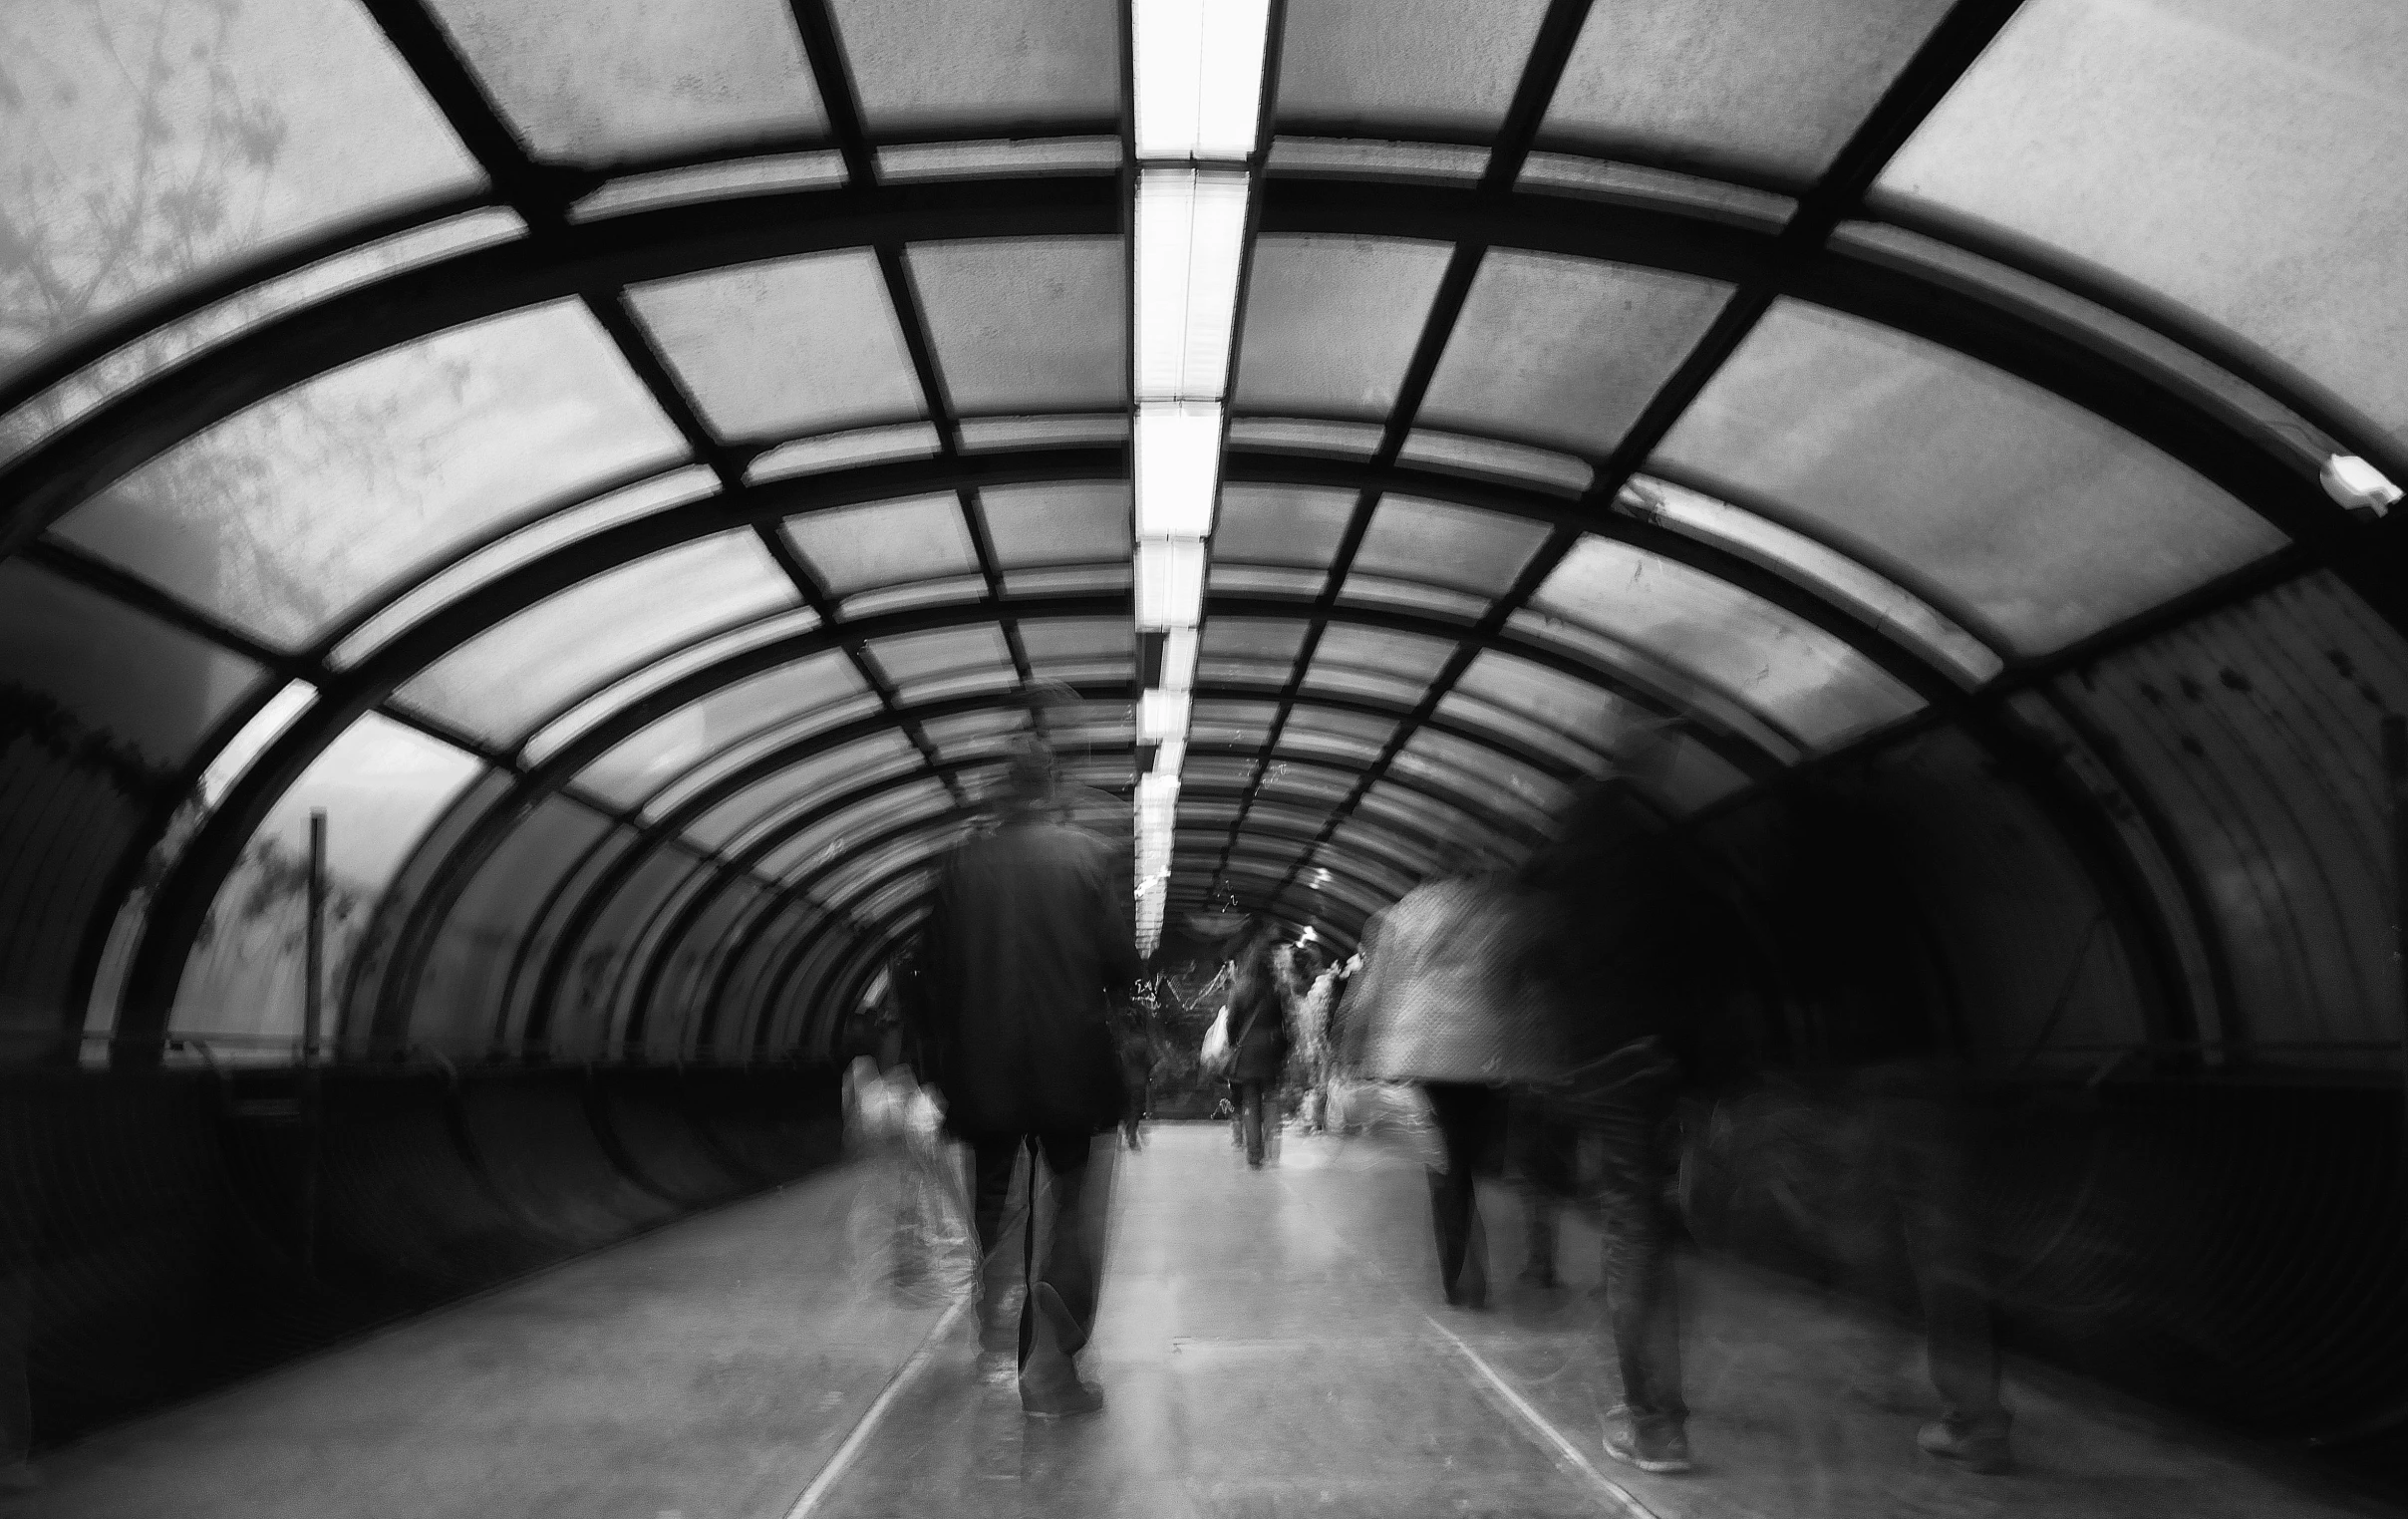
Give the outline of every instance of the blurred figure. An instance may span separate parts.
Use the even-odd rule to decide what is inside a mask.
[[[930,1072],[946,1097],[948,1125],[974,1149],[976,1175],[974,1217],[982,1256],[981,1347],[990,1371],[1010,1341],[1009,1262],[1003,1258],[1004,1217],[1019,1156],[1029,1155],[1029,1220],[1023,1252],[1016,1363],[1024,1411],[1049,1417],[1095,1411],[1102,1392],[1078,1379],[1072,1359],[1087,1339],[1096,1312],[1113,1149],[1092,1141],[1120,1124],[1125,1094],[1111,1027],[1113,999],[1127,995],[1140,969],[1109,844],[1056,818],[1054,757],[1041,738],[1029,738],[1012,755],[997,828],[959,844],[943,869],[925,939]],[[1040,1195],[1051,1197],[1050,1225],[1040,1227]],[[1040,1238],[1048,1241],[1042,1265],[1034,1259]]]
[[[1150,985],[1119,1006],[1115,1027],[1123,1085],[1121,1141],[1131,1151],[1141,1148],[1141,1126],[1149,1111],[1151,1081],[1161,1054],[1156,1008],[1157,991]]]
[[[1299,1002],[1295,1022],[1299,1075],[1303,1088],[1300,1114],[1306,1133],[1325,1133],[1331,1119],[1329,1081],[1333,1017],[1340,979],[1339,969],[1335,966],[1319,971]]]
[[[1607,1450],[1617,1458],[1656,1473],[1689,1470],[1665,1180],[1664,1139],[1678,1093],[1679,1066],[1667,1038],[1685,1023],[1696,994],[1691,980],[1711,958],[1695,892],[1663,842],[1653,809],[1630,781],[1617,779],[1589,790],[1567,811],[1553,843],[1525,864],[1522,885],[1546,902],[1547,943],[1538,952],[1561,1026],[1562,1074],[1517,1092],[1515,1145],[1525,1183],[1529,1229],[1524,1280],[1546,1287],[1556,1282],[1557,1215],[1561,1202],[1587,1190],[1603,1225],[1608,1321],[1625,1401],[1608,1417]],[[1584,1183],[1573,1159],[1583,1134],[1596,1137],[1599,1170]]]
[[[1266,1141],[1267,1107],[1277,1087],[1292,1043],[1286,989],[1275,955],[1274,933],[1267,924],[1249,924],[1234,960],[1230,1007],[1231,1087],[1249,1168],[1261,1169],[1265,1161]]]
[[[1445,1165],[1428,1176],[1442,1290],[1448,1305],[1479,1309],[1487,1302],[1486,1241],[1476,1206],[1475,1173],[1500,1170],[1509,1081],[1551,1079],[1566,1069],[1562,1016],[1540,971],[1549,903],[1503,874],[1458,874],[1425,883],[1370,920],[1362,945],[1363,970],[1348,1003],[1344,1063],[1367,1079],[1416,1080],[1424,1089],[1443,1140]]]

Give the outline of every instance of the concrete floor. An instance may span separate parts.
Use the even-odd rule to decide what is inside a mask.
[[[1614,1380],[1596,1339],[1595,1238],[1567,1230],[1567,1290],[1506,1289],[1485,1315],[1439,1308],[1417,1157],[1399,1140],[1288,1139],[1272,1169],[1247,1172],[1220,1125],[1167,1125],[1121,1169],[1104,1309],[1084,1367],[1110,1397],[1100,1416],[1053,1425],[1022,1418],[1012,1389],[979,1383],[965,1317],[893,1305],[852,1280],[845,1240],[862,1173],[849,1168],[696,1219],[62,1451],[46,1461],[47,1489],[0,1512],[31,1516],[570,1516],[585,1519],[805,1519],[811,1515],[1658,1515],[1665,1519],[1819,1515],[2316,1516],[2381,1512],[2059,1377],[2012,1378],[2023,1472],[1985,1479],[1941,1468],[1913,1448],[1925,1400],[1911,1336],[1737,1270],[1707,1264],[1684,1278],[1695,1474],[1654,1478],[1604,1459],[1597,1438]],[[1494,1277],[1507,1284],[1519,1263],[1512,1199],[1486,1195]]]

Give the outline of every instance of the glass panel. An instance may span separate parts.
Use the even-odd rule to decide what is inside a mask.
[[[1266,702],[1202,701],[1194,704],[1188,738],[1193,745],[1260,746],[1267,741],[1269,726],[1277,710],[1275,703]]]
[[[1583,538],[1531,600],[1534,608],[1570,619],[1648,652],[1684,674],[1736,697],[1819,748],[1918,710],[1922,702],[1844,642],[1727,583],[1616,541],[1590,536]]]
[[[1595,470],[1586,461],[1563,454],[1499,440],[1416,428],[1406,439],[1399,453],[1400,461],[1469,474],[1537,484],[1574,496],[1586,491],[1595,479]]]
[[[949,760],[962,757],[950,753],[951,748],[1022,733],[1031,728],[1028,714],[1020,711],[1008,709],[972,712],[927,720],[921,724],[922,735]]]
[[[69,749],[122,773],[135,789],[163,782],[263,673],[248,661],[187,636],[103,596],[20,561],[0,562],[0,710],[6,713],[1,728]]]
[[[752,677],[661,718],[615,747],[577,774],[577,784],[631,808],[659,784],[738,739],[807,714],[824,718],[850,709],[865,690],[850,659],[833,651]]]
[[[1261,236],[1255,244],[1233,401],[1240,409],[1382,418],[1392,407],[1451,252],[1446,244],[1363,237]]]
[[[889,680],[900,688],[934,675],[965,669],[982,672],[999,670],[1008,678],[1014,675],[1009,652],[998,630],[990,625],[934,631],[875,640],[867,648]]]
[[[1516,189],[1558,192],[1640,207],[1673,206],[1714,219],[1759,229],[1777,229],[1795,210],[1797,201],[1789,196],[1642,165],[1571,154],[1532,152],[1516,181]]]
[[[920,780],[904,785],[831,815],[778,845],[775,851],[762,857],[758,867],[763,873],[790,882],[805,872],[825,865],[853,846],[855,842],[909,816],[934,817],[954,804],[950,793],[934,780]]]
[[[1938,203],[2066,250],[2199,311],[2338,393],[2399,439],[2408,439],[2408,368],[2399,363],[2398,323],[2367,316],[2408,306],[2408,102],[2395,65],[2408,46],[2408,16],[2392,3],[2140,5],[2081,0],[2035,0],[2022,9],[1882,174],[1881,190]]]
[[[338,995],[385,887],[432,820],[481,768],[473,758],[371,713],[336,738],[280,798],[261,822],[218,891],[204,934],[186,963],[169,1025],[175,1031],[266,1038],[296,1038],[301,1033],[307,985],[305,956],[311,811],[326,811],[325,989]],[[337,1031],[331,1013],[322,1029],[330,1040]]]
[[[1302,687],[1391,700],[1408,706],[1418,702],[1429,684],[1455,651],[1455,645],[1438,639],[1336,623],[1325,630]]]
[[[594,684],[637,662],[720,628],[792,603],[792,586],[749,531],[737,531],[672,549],[594,577],[506,620],[466,643],[398,688],[397,699],[500,743]]]
[[[717,432],[728,438],[770,439],[923,415],[924,405],[876,257],[868,250],[848,250],[745,265],[629,288],[628,299]]]
[[[1008,572],[1003,579],[1007,593],[1016,597],[1119,592],[1128,593],[1133,585],[1133,567],[1124,561],[1114,564]]]
[[[1120,238],[1007,239],[914,245],[906,254],[950,404],[961,411],[1091,410],[1122,407],[1127,401],[1127,315],[1125,249]]]
[[[1592,746],[1594,735],[1586,740],[1566,736],[1547,723],[1451,690],[1437,703],[1436,715],[1464,729],[1489,734],[1524,751],[1541,757],[1565,770],[1596,774],[1608,768],[1605,760]],[[1485,794],[1491,805],[1509,813],[1514,811],[1492,789]],[[1535,816],[1526,820],[1534,827],[1543,823],[1544,818]]]
[[[1121,93],[1121,20],[1114,0],[835,0],[831,6],[868,128],[874,133],[1117,119]]]
[[[717,475],[697,464],[545,516],[434,574],[378,611],[345,637],[328,658],[338,669],[354,664],[402,632],[478,587],[583,537],[664,508],[694,500],[717,489]]]
[[[1293,753],[1351,765],[1365,765],[1386,746],[1398,725],[1392,720],[1377,719],[1299,706],[1282,730],[1278,754]]]
[[[932,456],[941,451],[941,443],[934,424],[916,423],[851,431],[830,436],[799,440],[770,449],[753,459],[745,469],[748,482],[757,483],[838,468]]]
[[[1435,425],[1476,433],[1516,435],[1601,456],[1609,452],[1718,313],[1729,293],[1728,285],[1591,260],[1512,250],[1493,250],[1483,259],[1417,417]]]
[[[1103,560],[1122,561],[1130,554],[1130,486],[1125,482],[1100,482],[993,487],[979,493],[992,546],[1000,566],[1008,567]]]
[[[1503,757],[1495,749],[1424,728],[1398,753],[1390,771],[1402,778],[1421,780],[1439,791],[1475,797],[1490,810],[1529,829],[1541,830],[1569,797],[1569,788],[1543,771]],[[1578,758],[1570,767],[1593,774],[1604,768],[1594,755],[1565,741],[1543,725],[1507,715],[1504,722],[1491,721],[1498,715],[1484,705],[1451,693],[1441,709],[1466,726],[1506,734],[1541,752],[1559,751]]]
[[[573,204],[570,220],[581,221],[628,212],[755,194],[836,187],[847,177],[840,154],[832,151],[761,156],[617,177]]]
[[[1383,820],[1408,833],[1434,842],[1482,840],[1496,837],[1496,832],[1464,811],[1385,780],[1366,791],[1358,804],[1358,810],[1371,818]]]
[[[1268,163],[1271,173],[1336,177],[1360,177],[1384,180],[1455,182],[1477,180],[1489,165],[1490,150],[1483,146],[1375,141],[1362,139],[1328,139],[1280,137],[1273,144]]]
[[[1679,4],[1593,8],[1548,110],[1542,141],[1593,145],[1607,151],[1638,144],[1676,161],[1809,180],[1825,169],[1948,8],[1947,0],[1689,0]]]
[[[1493,596],[1506,590],[1551,532],[1545,524],[1498,513],[1391,494],[1382,500],[1364,534],[1353,563],[1355,570],[1437,583]]]
[[[955,494],[947,493],[817,511],[787,519],[783,531],[791,545],[804,556],[830,593],[841,597],[868,588],[950,574],[976,573],[979,565]]]
[[[1755,514],[1667,482],[1639,476],[1616,503],[1634,515],[1734,552],[1849,605],[1971,685],[1983,684],[2004,667],[1998,655],[1910,592],[1814,540]]]
[[[1317,598],[1326,587],[1328,577],[1325,570],[1229,564],[1215,562],[1208,568],[1207,589],[1214,594],[1241,596],[1267,595],[1307,599]]]
[[[1665,440],[1663,457],[1797,511],[1816,534],[1913,587],[1944,587],[1958,618],[2028,654],[2053,649],[2281,546],[2272,528],[2204,478],[2071,404],[1948,350],[1821,309],[1786,301],[1777,303]]]
[[[788,6],[781,0],[688,0],[672,8],[632,1],[578,7],[571,18],[553,7],[506,0],[432,0],[432,7],[525,144],[541,158],[595,162],[774,136],[817,135],[827,128]]]
[[[1301,419],[1240,417],[1232,420],[1227,431],[1231,450],[1252,449],[1368,459],[1377,452],[1384,438],[1384,425],[1373,423],[1354,423]]]
[[[1643,782],[1675,813],[1684,814],[1715,802],[1747,785],[1747,777],[1721,757],[1690,738],[1680,737],[1671,742],[1667,756],[1657,761],[1653,772]]]
[[[1260,785],[1262,791],[1275,795],[1284,795],[1292,801],[1336,803],[1352,792],[1357,777],[1353,771],[1300,763],[1286,759],[1277,759],[1265,766]]]
[[[880,182],[907,182],[934,179],[1088,172],[1107,173],[1116,170],[1122,161],[1121,145],[1115,138],[1090,137],[920,144],[879,149],[875,155]]]
[[[1373,7],[1344,0],[1290,0],[1281,50],[1276,121],[1281,128],[1375,136],[1380,126],[1489,135],[1500,125],[1523,73],[1529,49],[1546,9],[1545,0],[1385,0]]]
[[[987,583],[982,575],[970,574],[905,584],[850,597],[839,604],[838,613],[841,618],[852,621],[910,608],[981,600],[986,595]]]
[[[874,697],[864,696],[812,711],[801,717],[778,723],[737,740],[654,790],[645,800],[643,811],[648,820],[660,821],[733,775],[777,755],[824,748],[839,732],[857,733],[861,720],[885,716]]]
[[[1225,561],[1328,567],[1337,553],[1357,501],[1354,491],[1293,486],[1234,484],[1223,487],[1218,523],[1211,546],[1215,564]]]
[[[529,760],[537,763],[602,720],[692,674],[752,650],[807,635],[819,625],[817,615],[805,608],[767,618],[682,650],[580,703],[527,740],[522,751]]]
[[[957,823],[935,829],[929,836],[906,839],[869,852],[831,871],[815,890],[829,900],[841,899],[898,867],[934,859],[961,836],[963,827]]]
[[[538,500],[677,456],[681,442],[590,315],[570,301],[473,324],[345,367],[253,407],[175,448],[61,519],[56,532],[271,641],[297,646],[377,588],[428,566]]]
[[[76,333],[141,296],[225,268],[259,251],[423,195],[470,190],[482,177],[363,10],[345,0],[296,0],[272,6],[159,5],[150,0],[92,0],[74,7],[14,5],[0,20],[0,57],[8,58],[7,131],[0,138],[0,214],[12,231],[0,279],[0,366]]]
[[[1126,619],[1048,619],[1022,622],[1020,630],[1023,646],[1033,664],[1079,660],[1116,659],[1134,661],[1135,630]]]
[[[888,733],[856,741],[797,763],[758,781],[714,807],[686,828],[687,836],[706,849],[723,850],[746,831],[780,807],[907,769],[921,762],[919,752],[899,734]]]
[[[412,1037],[430,1039],[441,1047],[476,1049],[498,1036],[507,976],[521,946],[542,951],[545,943],[527,944],[536,916],[552,887],[612,825],[593,810],[558,797],[545,800],[506,836],[474,876],[444,921],[425,965],[411,1019]]]
[[[1634,647],[1629,641],[1539,609],[1517,611],[1506,620],[1509,636],[1534,649],[1559,651],[1602,673],[1611,673],[1639,691],[1652,694],[1658,706],[1683,710],[1738,737],[1785,763],[1799,758],[1804,747],[1799,736],[1718,686],[1702,683],[1649,650]]]
[[[1097,414],[1074,414],[1058,416],[965,418],[958,423],[962,449],[972,452],[1121,443],[1129,438],[1129,421],[1125,415]]]

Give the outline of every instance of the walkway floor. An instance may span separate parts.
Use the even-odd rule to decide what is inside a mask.
[[[1272,1169],[1247,1172],[1218,1125],[1170,1125],[1121,1168],[1104,1308],[1085,1366],[1110,1398],[1102,1415],[1054,1425],[1022,1418],[1012,1389],[979,1383],[965,1316],[890,1306],[852,1282],[843,1241],[861,1173],[844,1169],[643,1238],[55,1454],[46,1492],[0,1507],[7,1517],[558,1516],[586,1519],[805,1519],[809,1516],[1658,1515],[1665,1519],[1735,1516],[2322,1516],[2381,1512],[2052,1376],[2012,1380],[2022,1472],[1986,1479],[1941,1468],[1913,1447],[1923,1401],[1908,1336],[1722,1266],[1691,1270],[1685,1281],[1696,1474],[1654,1478],[1604,1459],[1597,1438],[1613,1379],[1595,1340],[1595,1240],[1567,1230],[1568,1291],[1511,1290],[1485,1315],[1438,1308],[1418,1162],[1396,1141],[1290,1138]],[[1497,1278],[1512,1278],[1518,1229],[1504,1195],[1485,1197]]]

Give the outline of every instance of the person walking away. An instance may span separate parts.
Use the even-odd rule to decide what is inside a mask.
[[[1102,1406],[1102,1392],[1077,1377],[1073,1359],[1087,1339],[1096,1313],[1114,1148],[1094,1140],[1118,1127],[1125,1097],[1112,1032],[1112,1004],[1129,993],[1139,973],[1125,891],[1118,890],[1108,843],[1057,818],[1053,752],[1039,739],[1025,739],[1010,758],[998,826],[957,846],[943,866],[925,939],[935,1080],[946,1098],[948,1124],[975,1154],[975,1226],[986,1265],[981,1282],[981,1359],[994,1373],[1012,1336],[1006,1290],[1014,1275],[1004,1251],[1004,1217],[1019,1158],[1029,1156],[1028,1220],[1021,1260],[1016,1365],[1023,1409],[1042,1418],[1090,1412]],[[1041,1228],[1040,1196],[1051,1204]]]
[[[1368,1080],[1416,1080],[1426,1093],[1443,1140],[1445,1165],[1428,1176],[1442,1290],[1449,1305],[1477,1309],[1486,1304],[1486,1244],[1476,1205],[1475,1174],[1498,1172],[1510,1082],[1556,1078],[1566,1067],[1562,1039],[1566,1021],[1552,1005],[1553,987],[1538,977],[1548,901],[1507,876],[1455,874],[1425,883],[1373,918],[1365,930],[1360,971],[1346,1007],[1342,1062]]]
[[[1249,1168],[1260,1169],[1265,1163],[1267,1107],[1277,1087],[1292,1042],[1283,980],[1274,958],[1273,933],[1267,925],[1250,926],[1236,959],[1230,1004],[1232,1063],[1230,1076]]]

